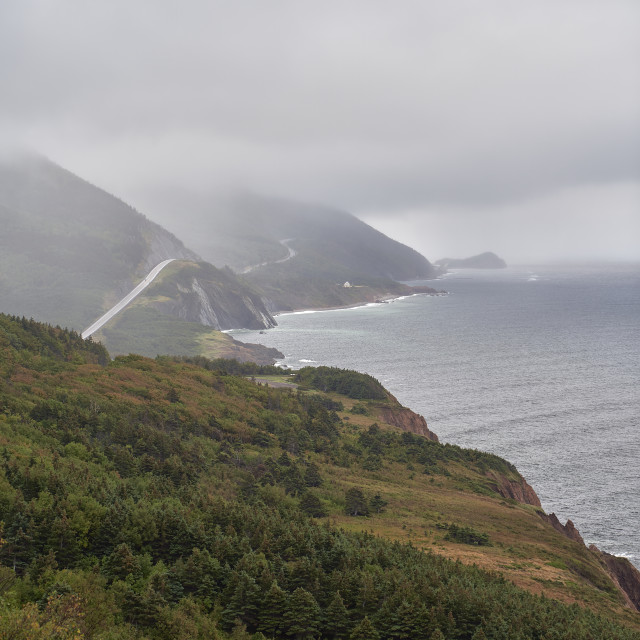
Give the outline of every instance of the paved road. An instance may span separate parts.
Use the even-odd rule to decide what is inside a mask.
[[[286,239],[280,240],[280,244],[282,244],[288,251],[288,255],[281,259],[273,261],[269,261],[261,263],[247,267],[240,272],[241,274],[245,274],[250,272],[256,269],[266,266],[270,264],[279,264],[287,261],[296,256],[298,252],[294,249],[290,247],[289,243],[295,239]]]
[[[89,327],[83,331],[81,335],[83,339],[87,338],[99,329],[114,316],[123,309],[148,286],[154,280],[161,270],[175,259],[168,259],[155,266],[144,279],[130,292],[108,311]]]

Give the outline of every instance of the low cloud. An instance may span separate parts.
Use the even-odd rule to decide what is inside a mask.
[[[330,204],[350,210],[397,234],[408,219],[419,220],[424,233],[439,229],[446,245],[458,237],[461,254],[469,244],[462,229],[451,235],[460,217],[484,221],[525,255],[519,229],[532,228],[531,210],[538,220],[554,217],[558,234],[568,238],[582,226],[609,247],[609,257],[635,256],[612,230],[630,220],[640,207],[635,189],[640,177],[640,5],[634,1],[545,0],[529,5],[499,0],[440,3],[409,0],[400,7],[376,0],[308,4],[292,0],[269,2],[194,2],[156,1],[93,3],[27,1],[0,6],[0,79],[4,94],[0,110],[0,136],[22,140],[82,176],[132,202],[151,216],[164,207],[162,192],[167,186],[201,192],[237,187]],[[618,221],[604,238],[596,221],[611,215]],[[558,206],[570,194],[598,194],[595,199],[576,195],[573,208]],[[552,237],[542,251],[542,233],[539,257],[549,255]],[[591,234],[583,240],[590,246],[598,239]]]

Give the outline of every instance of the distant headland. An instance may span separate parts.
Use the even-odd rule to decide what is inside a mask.
[[[464,259],[444,258],[435,263],[443,269],[452,268],[465,268],[498,269],[507,267],[506,262],[494,253],[490,252],[486,252]]]

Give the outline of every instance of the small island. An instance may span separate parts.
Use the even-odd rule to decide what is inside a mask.
[[[458,259],[444,258],[438,261],[437,265],[444,269],[453,268],[497,269],[506,268],[507,266],[506,262],[494,253],[490,252],[486,252],[464,259]]]

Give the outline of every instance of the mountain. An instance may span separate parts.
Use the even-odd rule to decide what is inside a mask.
[[[464,268],[487,269],[499,269],[508,267],[506,262],[494,253],[490,252],[487,252],[463,259],[458,259],[444,258],[438,261],[437,265],[444,269],[451,268]]]
[[[261,290],[274,304],[275,310],[309,307],[341,306],[392,295],[409,294],[410,289],[398,281],[433,278],[438,272],[425,257],[409,247],[393,240],[348,213],[330,208],[247,194],[207,200],[190,199],[185,207],[182,193],[174,206],[180,209],[180,217],[170,213],[160,220],[178,234],[205,259],[218,266],[228,265]],[[344,287],[345,281],[353,286]]]
[[[281,309],[343,306],[417,291],[398,281],[432,277],[436,272],[428,260],[410,248],[392,240],[351,215],[331,209],[248,195],[236,196],[204,205],[186,196],[179,204],[180,214],[172,219],[194,250],[186,247],[177,237],[115,197],[40,156],[26,153],[9,158],[2,156],[0,166],[0,311],[83,330],[126,295],[161,261],[175,259],[144,291],[94,335],[116,355],[136,351],[148,356],[170,353],[215,357],[224,356],[268,362],[282,355],[255,345],[243,345],[217,331],[238,328],[266,329],[275,325],[272,314]]]
[[[164,285],[164,302],[145,306],[153,311],[145,316],[144,338],[152,338],[160,353],[198,353],[204,340],[210,345],[202,353],[218,355],[244,352],[244,357],[250,357],[251,348],[239,346],[231,337],[212,334],[212,329],[247,328],[266,328],[275,324],[263,299],[251,285],[200,261],[199,257],[172,234],[117,198],[92,185],[41,156],[24,154],[0,161],[0,311],[30,317],[81,330],[87,327],[128,292],[159,262],[172,258],[182,261],[173,268],[174,286],[172,293]],[[136,350],[135,336],[121,336],[117,344],[110,344],[107,330],[122,322],[123,316],[117,316],[103,332],[115,353],[123,349]],[[257,348],[256,359],[272,358],[261,348]],[[148,298],[146,291],[136,299],[137,307]],[[188,328],[180,325],[186,321],[192,323]]]
[[[31,155],[22,155],[10,161],[0,159],[0,298],[3,311],[49,321],[55,324],[82,329],[96,319],[111,301],[123,295],[156,264],[167,258],[197,259],[196,254],[189,250],[174,236],[121,201],[42,157]]]
[[[105,348],[74,333],[0,314],[0,637],[24,640],[51,638],[146,640],[213,638],[435,638],[564,638],[600,640],[639,640],[640,615],[619,586],[638,584],[629,562],[586,549],[573,528],[542,512],[536,494],[512,465],[495,455],[439,443],[422,418],[401,405],[376,380],[363,374],[325,367],[286,375],[278,368],[203,359],[146,358],[132,354],[111,359]]]

